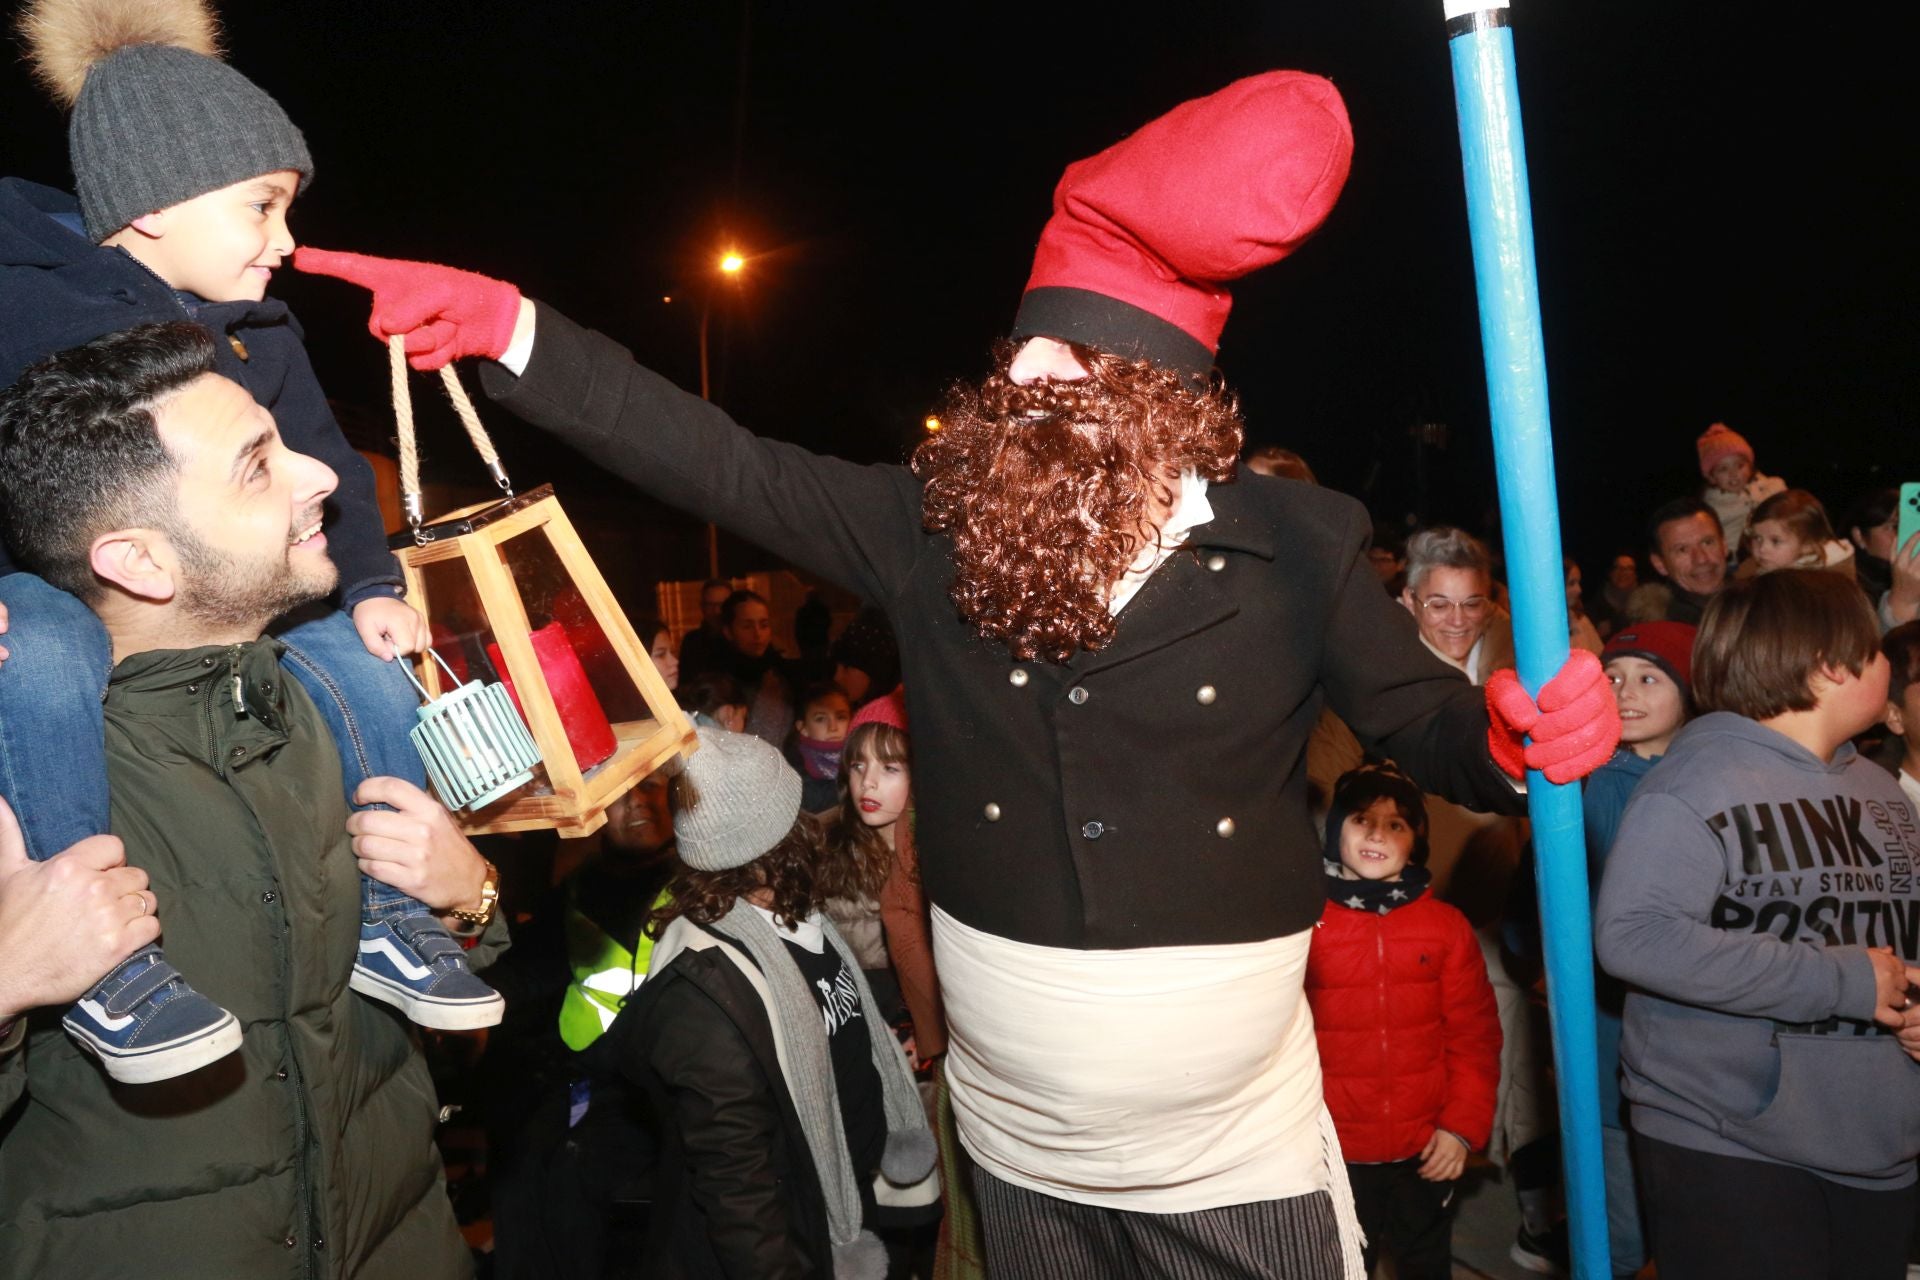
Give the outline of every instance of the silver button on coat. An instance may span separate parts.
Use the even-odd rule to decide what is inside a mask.
[[[1198,703],[1204,706],[1210,706],[1214,704],[1217,698],[1217,689],[1210,684],[1201,686],[1196,692],[1195,696]]]
[[[1235,834],[1236,825],[1232,817],[1223,817],[1216,825],[1216,834],[1222,838],[1230,838]]]
[[[1206,565],[1210,571],[1217,572],[1223,571],[1227,563],[1225,555],[1214,553],[1207,558]]]
[[[1092,840],[1097,839],[1103,834],[1105,829],[1103,824],[1097,820],[1085,823],[1080,831],[1086,839]]]
[[[997,822],[1002,816],[1001,806],[994,802],[988,802],[983,808],[983,815],[988,822]]]
[[[1022,668],[1015,668],[1009,672],[1008,678],[1011,685],[1017,688],[1024,687],[1029,683],[1029,672]]]
[[[1068,693],[1068,700],[1075,705],[1082,705],[1087,701],[1090,695],[1087,689],[1082,686],[1075,686]]]

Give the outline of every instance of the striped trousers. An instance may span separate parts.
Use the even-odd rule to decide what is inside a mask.
[[[1344,1273],[1337,1225],[1330,1195],[1323,1191],[1295,1197],[1175,1214],[1128,1212],[1067,1201],[1005,1182],[976,1167],[972,1176],[985,1237],[988,1276],[993,1280],[1342,1280]]]

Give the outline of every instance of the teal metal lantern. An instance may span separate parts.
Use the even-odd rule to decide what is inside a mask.
[[[402,667],[425,703],[418,711],[419,722],[408,735],[424,761],[436,793],[450,809],[478,810],[531,782],[541,754],[502,683],[461,682],[435,650],[427,650],[449,679],[450,691],[438,697],[431,695],[404,663]]]

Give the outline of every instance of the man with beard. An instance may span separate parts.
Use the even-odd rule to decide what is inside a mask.
[[[349,814],[335,744],[306,690],[280,672],[281,643],[261,633],[284,610],[330,593],[337,577],[319,528],[336,477],[323,463],[285,448],[270,415],[239,385],[213,373],[214,339],[201,326],[181,321],[113,334],[31,366],[0,398],[0,527],[23,564],[86,602],[106,626],[115,661],[104,705],[113,830],[164,906],[167,954],[239,1021],[240,1048],[195,1071],[152,1083],[115,1086],[60,1028],[58,1010],[35,1015],[25,1049],[0,1064],[0,1107],[9,1112],[0,1162],[0,1275],[53,1275],[458,1277],[471,1272],[432,1140],[438,1103],[423,1060],[397,1011],[355,995],[349,985],[360,944],[360,868],[470,921],[484,919],[485,864],[433,798],[399,778],[370,778],[357,796],[392,809]],[[505,941],[497,920],[472,954],[477,968]],[[123,990],[104,1012],[131,1020],[141,992]]]
[[[960,1137],[973,1158],[993,1275],[1358,1276],[1360,1251],[1300,983],[1325,884],[1306,798],[1305,743],[1324,703],[1431,789],[1477,805],[1517,810],[1518,735],[1467,683],[1420,647],[1411,619],[1383,593],[1366,557],[1368,519],[1356,502],[1319,488],[1234,473],[1243,434],[1235,401],[1211,370],[1230,301],[1223,282],[1291,253],[1329,213],[1347,174],[1352,135],[1333,85],[1304,73],[1274,71],[1188,103],[1065,173],[1011,336],[983,383],[955,388],[910,468],[853,466],[749,435],[716,410],[636,365],[624,350],[496,282],[439,267],[310,252],[297,263],[372,287],[375,335],[402,333],[421,368],[476,354],[490,395],[656,495],[788,557],[884,606],[896,632],[914,726],[918,842],[950,1023],[948,1075]],[[1597,662],[1587,662],[1542,693],[1554,716],[1515,707],[1536,736],[1527,760],[1571,778],[1605,760],[1618,731]]]

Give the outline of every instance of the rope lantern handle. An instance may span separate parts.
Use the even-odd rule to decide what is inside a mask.
[[[397,334],[388,338],[393,406],[396,420],[400,478],[404,514],[417,542],[423,542],[424,511],[419,472],[419,457],[410,388],[404,335]],[[444,389],[471,442],[498,486],[510,497],[514,491],[496,450],[451,362],[439,370]]]

